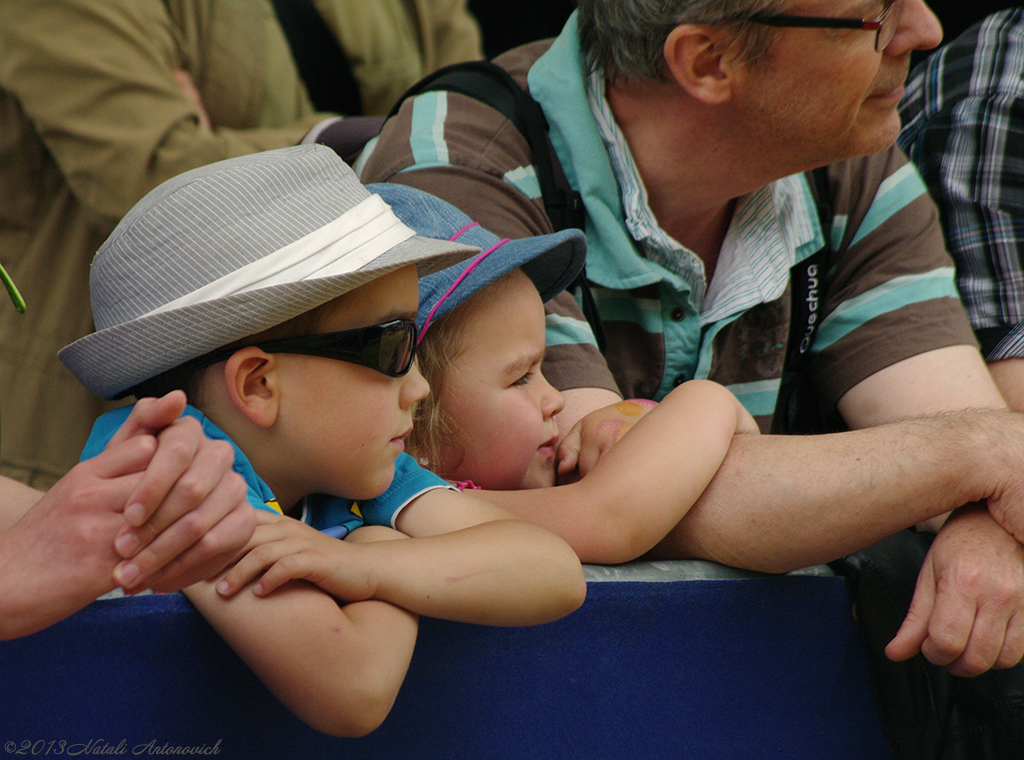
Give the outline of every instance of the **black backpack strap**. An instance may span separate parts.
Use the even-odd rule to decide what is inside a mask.
[[[479,100],[493,108],[509,119],[530,145],[545,208],[555,230],[571,228],[584,229],[584,211],[581,196],[569,184],[549,138],[547,121],[539,104],[523,90],[505,70],[490,61],[470,61],[445,67],[422,79],[406,92],[393,108],[389,117],[395,114],[405,99],[429,91],[451,91]]]
[[[791,268],[791,285],[792,301],[789,340],[784,368],[784,375],[795,374],[801,370],[809,355],[809,350],[813,344],[820,321],[819,309],[824,299],[826,281],[825,276],[829,268],[831,227],[832,218],[831,195],[828,183],[827,167],[821,167],[806,174],[815,200],[824,239],[823,247]]]
[[[332,112],[352,116],[362,114],[362,103],[359,88],[347,59],[337,39],[313,4],[311,0],[272,0],[275,13],[288,41],[291,52],[301,78],[316,110]]]
[[[422,79],[410,88],[393,107],[388,117],[395,115],[406,99],[429,91],[450,91],[474,98],[493,108],[509,119],[529,143],[545,209],[555,231],[571,228],[585,229],[585,212],[581,196],[569,183],[549,137],[547,121],[540,106],[504,69],[489,61],[470,61],[447,66]],[[582,309],[601,351],[605,351],[606,341],[600,317],[584,270],[569,287],[579,291]]]

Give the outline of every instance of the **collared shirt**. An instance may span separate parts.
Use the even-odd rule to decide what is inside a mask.
[[[942,213],[948,246],[957,264],[957,285],[987,360],[1024,357],[1024,9],[1016,7],[992,15],[931,56],[913,71],[900,109],[905,124],[898,142],[918,166]]]

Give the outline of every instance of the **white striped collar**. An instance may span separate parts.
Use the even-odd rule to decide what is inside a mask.
[[[816,208],[804,176],[799,174],[784,178],[739,199],[717,263],[713,282],[707,287],[704,265],[697,255],[670,236],[658,223],[650,207],[647,192],[626,140],[615,120],[605,94],[605,81],[601,72],[593,72],[588,81],[589,102],[620,187],[625,224],[631,237],[638,242],[648,260],[679,275],[691,283],[691,298],[700,311],[702,325],[713,323],[762,303],[772,302],[783,294],[789,279],[789,269],[797,261],[797,251],[809,244],[820,245],[821,235]]]

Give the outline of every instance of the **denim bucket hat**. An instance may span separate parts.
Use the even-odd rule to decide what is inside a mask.
[[[385,202],[362,186],[351,169],[329,147],[308,145],[258,153],[218,162],[181,174],[151,191],[124,218],[96,254],[89,276],[95,331],[61,350],[58,357],[89,389],[102,398],[116,398],[138,384],[187,361],[291,319],[387,273],[413,263],[421,276],[480,253],[474,246],[422,237],[396,217]]]
[[[549,234],[513,240],[502,239],[482,227],[452,205],[427,193],[395,184],[373,184],[366,187],[383,198],[402,221],[423,236],[465,243],[482,249],[478,256],[421,278],[419,282],[419,307],[416,320],[422,336],[431,322],[449,312],[479,290],[516,268],[521,268],[533,282],[545,302],[564,290],[584,268],[587,241],[582,230],[571,229]]]

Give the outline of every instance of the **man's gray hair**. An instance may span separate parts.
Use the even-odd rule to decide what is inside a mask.
[[[582,49],[590,70],[602,70],[611,79],[648,79],[660,81],[665,77],[664,44],[672,29],[684,23],[729,24],[736,28],[729,42],[740,46],[740,54],[748,63],[754,63],[766,54],[778,30],[755,24],[743,24],[741,20],[759,12],[773,12],[787,4],[786,0],[578,0],[579,28]]]

